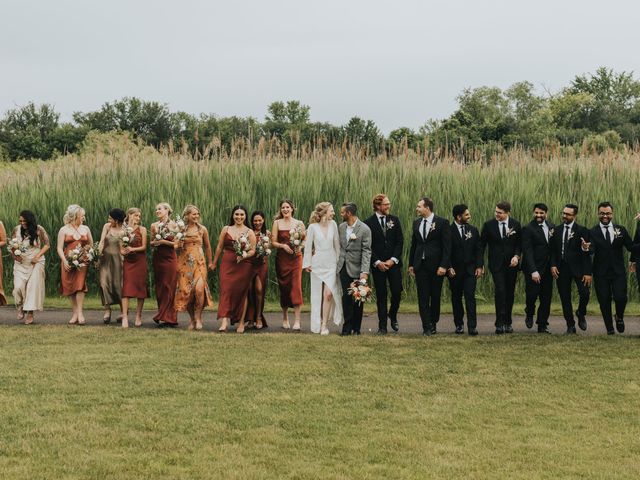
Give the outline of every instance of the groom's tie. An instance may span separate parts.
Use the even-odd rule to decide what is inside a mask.
[[[385,216],[381,216],[383,217],[380,217],[380,223],[383,233],[387,234],[386,233],[385,220]]]

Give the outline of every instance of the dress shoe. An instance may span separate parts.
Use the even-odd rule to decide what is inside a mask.
[[[512,325],[505,325],[504,328],[504,333],[513,333],[513,330]]]
[[[473,328],[471,328],[468,330],[468,334],[471,336],[477,336],[478,334],[478,333],[477,329]]]
[[[611,329],[612,330],[607,330],[607,335],[615,335],[615,330]]]
[[[545,334],[552,334],[546,326],[542,328],[540,328],[538,329],[538,333]]]
[[[387,335],[387,330],[385,329],[378,329],[376,333],[376,335]]]
[[[498,326],[500,327],[496,327],[495,332],[496,333],[494,334],[501,335],[505,333],[504,327],[502,326]]]
[[[436,324],[433,324],[430,329],[432,335],[435,335],[437,332]]]
[[[390,322],[391,327],[394,332],[398,332],[399,328],[399,327],[398,323],[396,319],[391,319]]]
[[[578,325],[581,330],[586,331],[587,329],[587,324],[586,317],[583,315],[579,315],[577,311],[576,310],[576,315],[578,319]]]
[[[455,330],[455,334],[463,334],[464,332],[463,326],[456,326]]]
[[[623,318],[616,315],[615,319],[615,323],[616,329],[618,332],[619,333],[623,333],[625,330],[625,326]]]
[[[532,316],[527,316],[525,319],[525,324],[528,329],[531,329],[533,325],[534,320]]]
[[[566,334],[568,335],[577,334],[575,326],[570,326],[572,327],[567,327]]]

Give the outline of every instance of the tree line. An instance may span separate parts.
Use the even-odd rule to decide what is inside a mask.
[[[395,129],[385,136],[372,120],[353,117],[343,126],[310,121],[310,107],[298,101],[276,101],[269,105],[263,121],[250,117],[220,117],[213,114],[194,115],[184,112],[172,112],[166,104],[129,97],[103,104],[97,111],[74,113],[70,122],[62,122],[53,105],[32,103],[6,111],[0,122],[0,160],[47,159],[78,150],[89,132],[127,131],[139,140],[155,147],[179,149],[198,158],[206,157],[212,145],[228,152],[239,142],[255,146],[263,142],[276,142],[287,150],[304,146],[314,149],[358,147],[365,155],[376,155],[410,149],[416,151],[446,151],[462,154],[480,151],[487,153],[515,147],[530,149],[558,146],[581,146],[597,152],[623,146],[636,147],[640,141],[640,83],[631,72],[617,72],[601,66],[595,73],[576,76],[569,85],[557,93],[545,92],[539,95],[530,81],[517,82],[505,90],[495,87],[466,88],[457,98],[457,108],[450,117],[440,120],[429,120],[417,130],[405,127]]]

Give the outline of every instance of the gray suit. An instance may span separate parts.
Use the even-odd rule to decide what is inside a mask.
[[[347,222],[339,224],[340,254],[338,261],[337,269],[343,292],[342,301],[344,320],[342,333],[349,336],[352,332],[359,335],[362,321],[363,305],[355,303],[348,293],[348,289],[352,281],[359,278],[361,273],[369,273],[370,267],[372,237],[370,228],[364,223],[358,219],[354,225],[353,231],[354,239],[347,239]]]

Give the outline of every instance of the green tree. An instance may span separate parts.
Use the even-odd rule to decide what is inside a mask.
[[[44,104],[37,106],[31,102],[24,106],[7,111],[0,124],[0,141],[10,160],[35,158],[42,159],[50,159],[54,152],[54,147],[51,141],[51,137],[58,127],[59,116],[52,105]]]

